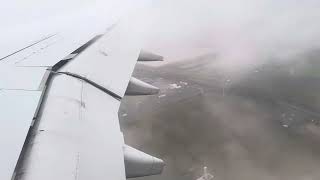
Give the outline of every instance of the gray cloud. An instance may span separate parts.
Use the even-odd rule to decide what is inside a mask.
[[[147,42],[146,47],[162,54],[166,56],[169,61],[185,59],[187,57],[192,57],[209,52],[214,52],[219,53],[221,60],[221,67],[231,69],[253,66],[260,64],[273,57],[278,57],[281,59],[289,59],[294,56],[307,50],[319,48],[320,32],[320,27],[317,21],[320,15],[318,9],[320,5],[318,1],[311,0],[301,1],[250,0],[240,1],[236,0],[218,1],[204,0],[196,1],[153,1],[152,7],[148,9],[144,17],[145,31]]]

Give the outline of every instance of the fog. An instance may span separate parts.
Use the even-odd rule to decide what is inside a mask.
[[[271,57],[287,58],[302,52],[319,47],[319,40],[320,36],[319,25],[317,21],[320,15],[318,9],[320,5],[318,1],[311,0],[301,1],[250,0],[234,1],[230,0],[224,1],[200,0],[201,1],[166,1],[153,1],[147,11],[143,21],[146,27],[144,34],[148,34],[146,38],[146,47],[162,54],[167,58],[169,62],[197,56],[209,52],[219,53],[221,59],[223,59],[224,68],[232,68],[247,67],[251,65],[259,64]]]
[[[146,41],[145,48],[161,54],[166,58],[165,62],[137,65],[134,75],[161,88],[160,95],[139,97],[125,97],[119,115],[126,143],[164,159],[167,165],[162,175],[143,178],[140,179],[195,179],[200,176],[203,165],[208,167],[209,171],[215,175],[217,180],[251,180],[258,179],[275,180],[292,179],[307,180],[320,179],[318,168],[320,164],[319,139],[318,113],[320,96],[315,92],[320,91],[318,74],[309,72],[310,65],[318,61],[319,49],[320,27],[316,20],[319,16],[320,3],[316,1],[255,1],[251,0],[237,1],[154,1],[147,10],[144,22],[144,37]],[[177,88],[171,88],[170,84],[177,84]]]

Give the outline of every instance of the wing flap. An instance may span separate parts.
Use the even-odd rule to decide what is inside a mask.
[[[91,85],[78,79],[64,75],[56,75],[52,80],[52,84],[49,86],[50,90],[43,104],[37,127],[35,131],[35,137],[32,142],[25,155],[26,158],[23,165],[20,179],[30,179],[34,180],[41,179],[58,179],[62,180],[67,179],[104,179],[107,177],[111,179],[125,179],[124,164],[122,146],[123,148],[123,138],[119,126],[117,114],[120,102]]]
[[[22,148],[35,112],[42,92],[38,91],[9,90],[0,90],[0,104],[1,114],[0,121],[2,125],[0,127],[0,144],[1,150],[0,157],[1,161],[0,166],[0,179],[11,179],[12,173],[13,173]]]
[[[0,89],[7,89],[26,90],[38,90],[41,83],[43,77],[46,71],[46,68],[42,67],[17,67],[9,65],[2,65],[4,66],[0,66],[0,75],[1,79],[0,84]],[[28,80],[32,79],[32,81]]]

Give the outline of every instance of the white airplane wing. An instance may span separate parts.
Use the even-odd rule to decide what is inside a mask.
[[[111,11],[114,7],[104,8],[106,1],[96,1],[92,7],[89,1],[78,9],[73,9],[71,5],[65,9],[46,1],[30,0],[32,1],[15,1],[4,5],[6,10],[0,13],[3,27],[0,31],[0,110],[1,114],[0,139],[0,179],[21,179],[30,180],[57,179],[64,180],[75,179],[79,180],[96,179],[121,179],[157,174],[161,172],[163,167],[163,161],[125,145],[118,121],[118,110],[120,102],[124,95],[135,95],[152,94],[157,92],[157,88],[136,79],[130,80],[136,61],[161,60],[160,56],[140,51],[139,34],[128,20],[119,18],[115,12]],[[20,18],[20,23],[6,22],[5,16],[11,20]]]

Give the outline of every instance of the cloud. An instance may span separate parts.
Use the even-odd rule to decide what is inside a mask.
[[[320,2],[313,0],[300,1],[252,0],[232,0],[220,1],[214,0],[184,1],[173,1],[165,0],[163,1],[153,1],[153,3],[146,13],[144,21],[147,29],[144,31],[147,39],[146,47],[162,54],[167,57],[169,62],[195,56],[210,52],[215,52],[219,54],[225,64],[225,68],[232,68],[229,66],[244,67],[260,64],[273,57],[280,57],[280,59],[289,59],[295,55],[311,49],[317,49],[320,45],[320,25],[316,22],[320,15],[318,9],[320,6]]]

